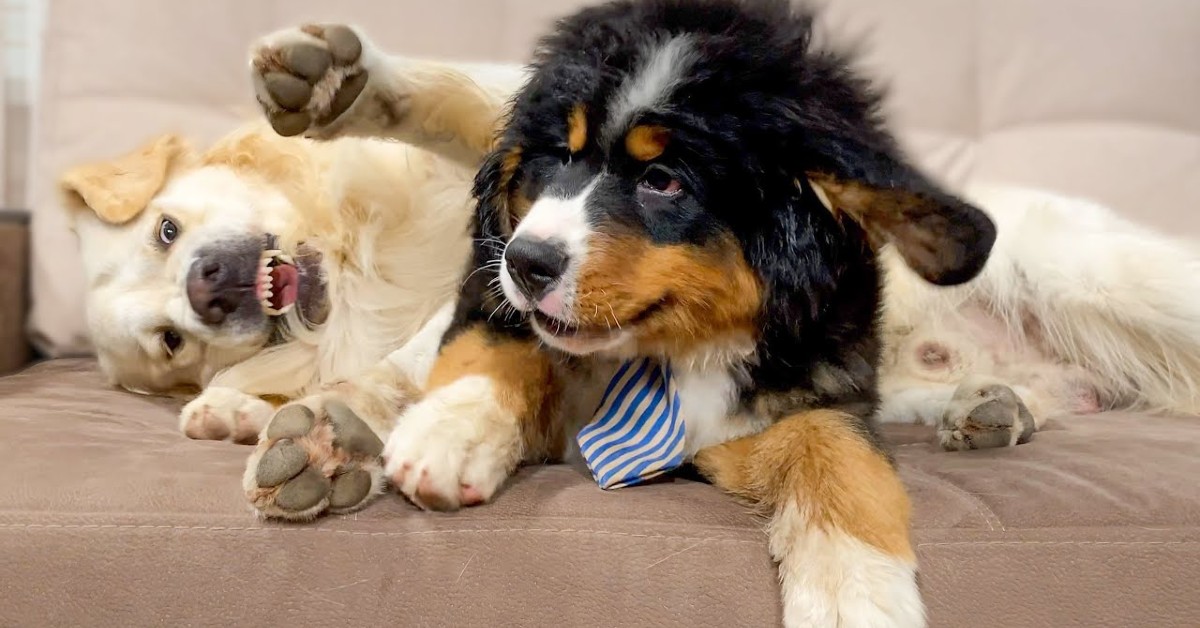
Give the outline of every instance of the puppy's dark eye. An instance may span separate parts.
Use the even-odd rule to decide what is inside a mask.
[[[682,184],[674,172],[662,166],[657,165],[653,165],[645,173],[639,183],[641,187],[658,194],[669,196],[673,196],[679,194],[682,190]]]
[[[179,349],[183,345],[184,341],[180,334],[176,331],[172,329],[166,329],[161,334],[161,341],[165,349],[168,356],[173,356]]]
[[[179,228],[173,220],[167,217],[163,217],[159,225],[158,238],[163,245],[169,246],[176,240],[179,234]]]

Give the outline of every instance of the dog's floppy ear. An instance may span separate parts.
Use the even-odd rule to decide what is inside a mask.
[[[834,155],[806,173],[808,182],[822,203],[837,217],[848,217],[860,225],[875,249],[890,242],[911,269],[928,281],[938,285],[953,285],[963,283],[975,277],[984,267],[996,237],[995,225],[982,211],[943,191],[906,163],[890,145],[872,147],[850,141],[839,141],[825,156]]]
[[[161,189],[171,171],[190,151],[185,141],[177,135],[165,135],[136,150],[116,159],[77,166],[64,173],[60,179],[61,190],[68,196],[68,206],[77,206],[81,203],[92,210],[104,223],[121,224],[135,218]]]
[[[473,193],[479,204],[477,212],[481,230],[488,236],[510,237],[526,208],[519,207],[520,203],[513,192],[514,178],[522,160],[522,150],[519,146],[503,144],[494,150],[485,159],[475,178]]]

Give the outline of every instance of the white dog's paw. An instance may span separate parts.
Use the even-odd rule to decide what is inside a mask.
[[[385,446],[386,473],[394,486],[419,507],[434,510],[454,510],[462,506],[478,505],[489,500],[515,468],[521,456],[521,442],[517,419],[497,402],[491,380],[481,376],[469,376],[436,390],[401,415]]]
[[[285,406],[274,414],[247,462],[242,484],[247,498],[261,517],[305,521],[327,512],[338,514],[352,512],[363,507],[384,490],[385,485],[379,456],[384,445],[379,436],[360,416],[333,393],[312,396]]]
[[[1012,446],[1029,442],[1036,431],[1036,422],[1020,395],[1012,388],[999,381],[983,376],[974,376],[966,379],[957,388],[940,421],[937,436],[938,443],[947,451],[958,451]]]
[[[209,387],[182,409],[180,416],[180,430],[190,438],[200,440],[231,440],[238,443],[251,444],[257,442],[258,435],[274,412],[274,408],[270,403],[232,388],[222,387]]]
[[[367,40],[349,26],[309,24],[279,31],[260,39],[252,48],[250,65],[257,97],[274,129],[282,136],[292,136],[304,133],[312,137],[326,137],[334,132],[334,123],[354,115],[349,113],[367,87],[370,75],[369,66],[375,54]]]
[[[888,554],[844,532],[834,529],[825,530],[806,522],[793,505],[772,524],[771,543],[772,554],[781,559],[779,565],[785,626],[789,628],[919,628],[926,625],[925,612],[916,581],[916,566],[912,561]]]

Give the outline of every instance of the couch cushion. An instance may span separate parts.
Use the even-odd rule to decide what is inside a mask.
[[[760,520],[709,485],[684,480],[610,492],[600,491],[581,470],[564,466],[524,469],[493,504],[453,514],[427,514],[390,495],[357,514],[294,526],[256,521],[239,493],[246,446],[188,441],[175,430],[177,403],[107,389],[90,361],[61,359],[0,380],[0,552],[6,567],[0,571],[0,625],[189,625],[336,624],[706,626],[779,624],[776,582]],[[1012,449],[949,454],[934,451],[927,428],[890,426],[901,471],[915,503],[915,531],[924,594],[934,626],[998,625],[1109,626],[1185,626],[1200,615],[1200,482],[1200,420],[1110,413],[1053,422],[1032,443]]]

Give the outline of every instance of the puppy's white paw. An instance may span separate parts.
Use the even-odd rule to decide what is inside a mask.
[[[809,627],[850,628],[920,628],[927,624],[916,580],[916,566],[912,561],[888,554],[838,529],[814,525],[794,506],[788,506],[772,524],[770,537],[772,554],[779,560],[784,612],[784,625],[790,628]]]
[[[436,390],[401,415],[385,446],[386,473],[394,486],[419,507],[435,510],[450,510],[487,502],[516,467],[521,455],[521,442],[517,418],[497,402],[495,388],[489,377],[468,376]]]
[[[180,416],[180,430],[190,438],[200,440],[231,440],[238,443],[251,444],[257,442],[258,435],[275,411],[270,403],[232,388],[222,387],[209,387],[182,409]]]

